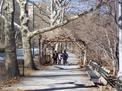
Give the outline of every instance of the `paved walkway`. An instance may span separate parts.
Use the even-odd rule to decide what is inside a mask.
[[[94,87],[93,83],[90,81],[88,76],[87,72],[82,69],[80,69],[78,65],[66,65],[67,66],[59,65],[56,65],[52,66],[48,66],[46,67],[42,70],[34,72],[31,76],[25,77],[23,79],[19,84],[13,85],[13,86],[6,89],[10,89],[7,91],[16,91],[20,90],[29,91],[99,91],[97,87]],[[76,57],[72,54],[72,58],[68,58],[70,59],[69,61],[75,60],[74,64],[75,64],[75,61],[77,64]],[[75,58],[73,58],[74,56]]]

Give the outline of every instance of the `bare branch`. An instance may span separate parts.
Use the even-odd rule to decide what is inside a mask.
[[[82,13],[78,15],[75,15],[69,19],[64,21],[65,22],[59,23],[61,24],[56,24],[50,27],[45,28],[31,32],[29,32],[28,37],[30,37],[30,38],[35,36],[36,35],[40,34],[51,31],[62,26],[63,26],[68,23],[79,18],[79,17],[83,17],[82,16],[92,12],[95,11],[101,7],[104,3],[100,3],[96,5],[97,6],[90,9],[90,10]]]
[[[2,14],[2,9],[4,1],[5,0],[2,0],[0,4],[0,14]]]
[[[20,29],[20,25],[15,22],[14,23],[15,28]],[[5,17],[4,16],[0,14],[0,18],[4,19],[5,21]]]
[[[51,27],[52,26],[56,23],[60,23],[63,22],[64,17],[64,13],[65,9],[67,6],[70,0],[51,0],[51,13],[50,18],[51,22],[50,20]]]
[[[41,21],[43,21],[49,25],[50,25],[50,22],[47,21],[43,18],[42,17],[40,14],[34,14],[37,16],[43,20]]]
[[[29,2],[33,4],[35,5],[33,6],[35,6],[40,10],[41,14],[47,17],[47,18],[51,18],[50,17],[47,13],[48,12],[46,12],[40,7],[35,3],[30,1]]]
[[[55,15],[52,21],[52,26],[55,22],[56,24],[56,22],[58,19],[58,18],[60,15],[61,10],[57,10]]]
[[[36,36],[34,35],[40,34],[51,31],[66,24],[68,22],[66,21],[60,24],[57,24],[53,26],[45,28],[31,32],[28,34],[28,38],[29,36],[30,38]]]

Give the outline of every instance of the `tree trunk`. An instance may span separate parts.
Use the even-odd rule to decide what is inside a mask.
[[[31,47],[31,43],[30,42],[31,38],[27,36],[29,34],[27,33],[31,33],[30,32],[28,28],[28,23],[29,19],[28,14],[28,9],[27,5],[28,7],[27,3],[28,4],[27,0],[17,0],[20,2],[18,2],[20,6],[20,17],[21,29],[20,29],[22,36],[22,42],[24,53],[24,59],[25,65],[23,66],[28,67],[34,69],[36,69],[33,58],[32,57]]]
[[[119,24],[119,69],[118,76],[121,77],[122,77],[122,17],[121,19],[122,15],[122,0],[119,0],[118,5],[118,12],[119,12],[118,16],[119,14],[118,18],[119,22],[118,20]]]
[[[46,47],[47,47],[46,43],[44,43],[42,49],[43,47],[42,52],[42,64],[45,64],[46,62]]]
[[[87,65],[86,64],[86,49],[84,49],[84,52],[83,57],[84,55],[83,60],[83,66]]]
[[[15,1],[13,0],[5,0],[4,3],[4,7],[3,5],[4,9],[5,21],[5,31],[4,29],[5,33],[5,49],[6,57],[5,64],[7,72],[8,77],[11,77],[9,78],[16,76],[20,75],[19,74],[19,72],[18,65],[16,55],[16,50],[15,37],[14,22],[14,10],[15,6],[14,8],[15,3],[14,5]]]
[[[40,64],[43,64],[43,58],[42,60],[43,54],[43,40],[41,38],[40,41],[39,46],[40,44],[39,52],[40,52],[39,56],[39,60]]]
[[[24,62],[25,66],[25,67],[29,66],[31,61],[29,60],[32,60],[32,56],[31,55],[30,56],[31,52],[30,48],[31,50],[30,46],[31,48],[30,43],[26,36],[22,36],[22,44],[24,52],[24,58],[25,64]]]
[[[31,39],[27,37],[22,35],[22,43],[24,54],[24,67],[31,68],[32,69],[36,69],[36,67],[34,61],[32,57],[31,44],[31,40],[30,42]]]
[[[31,43],[30,39],[25,36],[22,36],[22,40],[24,53],[24,63],[25,61],[24,66],[29,68],[36,69],[34,61],[32,57],[31,47]]]

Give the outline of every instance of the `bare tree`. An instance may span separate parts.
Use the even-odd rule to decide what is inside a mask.
[[[5,18],[4,16],[5,22],[5,27],[4,25],[5,29],[5,50],[6,56],[5,63],[8,76],[11,77],[17,76],[19,75],[18,64],[17,65],[16,50],[15,38],[14,23],[14,14],[15,4],[15,0],[11,0],[7,1],[9,0],[4,0],[4,4],[3,7]]]
[[[55,8],[51,8],[51,26],[41,29],[39,29],[35,31],[31,32],[30,30],[29,32],[28,25],[29,18],[28,15],[28,3],[27,1],[29,0],[18,0],[18,2],[20,6],[20,12],[22,13],[20,13],[21,29],[20,29],[22,36],[22,42],[24,51],[24,55],[25,65],[26,66],[30,65],[32,67],[30,68],[35,68],[34,65],[34,61],[33,63],[32,56],[30,42],[31,38],[35,36],[36,35],[51,31],[68,23],[69,22],[74,20],[84,15],[85,14],[86,14],[95,10],[101,7],[105,2],[97,4],[96,7],[91,8],[90,10],[82,13],[83,14],[76,15],[72,17],[67,20],[64,20],[63,15],[64,17],[64,12],[65,4],[62,3],[69,1],[67,0],[63,0],[61,3],[60,0],[51,0],[53,1],[51,5],[53,5],[51,6]]]
[[[31,45],[30,41],[32,37],[38,34],[53,30],[54,29],[63,25],[68,22],[63,22],[59,24],[56,24],[50,27],[42,29],[36,31],[30,32],[28,28],[28,20],[29,22],[28,13],[28,1],[26,0],[18,0],[20,7],[20,15],[21,29],[20,29],[22,36],[22,41],[24,52],[25,67],[26,66],[31,66],[32,68],[36,68],[35,67],[34,63],[32,59],[31,47],[30,43]],[[58,17],[58,15],[57,15],[55,20],[52,22],[56,21],[56,20]],[[58,13],[60,13],[59,11]]]
[[[70,1],[71,0],[51,0],[51,8],[50,12],[51,10],[50,18],[50,22],[51,26],[55,24],[55,23],[58,24],[62,22],[63,22],[64,18],[64,14],[66,6],[67,6]]]
[[[31,43],[30,42],[31,38],[28,38],[28,33],[30,32],[28,28],[28,20],[29,22],[28,13],[28,4],[27,6],[28,2],[27,4],[28,0],[18,0],[20,8],[20,15],[21,29],[20,29],[22,36],[22,41],[24,53],[24,57],[25,65],[26,67],[30,67],[34,69],[35,69],[35,65],[33,59],[32,58],[31,47]]]

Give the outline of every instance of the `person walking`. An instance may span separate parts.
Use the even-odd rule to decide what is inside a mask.
[[[63,58],[62,56],[62,52],[58,54],[58,64],[60,65]]]
[[[57,51],[54,51],[52,58],[53,58],[53,64],[57,64],[58,55]]]
[[[66,51],[65,49],[63,54],[62,55],[63,59],[63,63],[65,66],[68,62],[67,63],[68,55]]]

